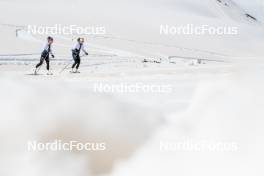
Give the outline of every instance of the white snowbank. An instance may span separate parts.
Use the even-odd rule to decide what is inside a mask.
[[[81,176],[89,174],[91,175],[110,172],[113,164],[118,160],[128,158],[136,148],[143,144],[153,131],[160,123],[160,115],[147,110],[116,99],[111,96],[97,94],[97,95],[86,89],[82,89],[80,84],[74,85],[58,79],[56,81],[46,80],[37,81],[14,78],[3,73],[1,77],[0,98],[1,116],[0,120],[1,148],[0,153],[1,157],[0,162],[1,167],[0,171],[0,175],[13,176],[37,176],[52,175],[56,176],[61,175],[68,176],[72,175]],[[36,140],[42,142],[52,142],[55,140],[62,140],[67,143],[72,140],[84,143],[91,142],[106,143],[106,151],[84,152],[27,152],[28,142]]]
[[[263,151],[264,143],[263,139],[264,135],[263,124],[264,126],[263,113],[264,100],[263,91],[264,86],[263,81],[263,70],[253,75],[252,70],[246,74],[239,73],[229,80],[220,80],[201,84],[197,91],[191,107],[187,112],[181,115],[172,115],[168,124],[161,130],[140,150],[133,156],[129,162],[117,165],[113,176],[119,176],[150,175],[154,176],[167,175],[175,175],[188,176],[201,175],[208,176],[213,175],[220,176],[224,175],[228,176],[239,175],[243,176],[252,175],[260,176],[264,174],[262,166],[264,152]],[[207,147],[194,148],[197,143],[199,146],[201,142]],[[179,144],[186,143],[185,147]],[[165,147],[169,144],[168,148]]]

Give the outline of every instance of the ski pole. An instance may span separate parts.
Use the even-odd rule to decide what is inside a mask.
[[[63,71],[67,69],[67,67],[72,63],[68,63],[59,73],[61,74]]]

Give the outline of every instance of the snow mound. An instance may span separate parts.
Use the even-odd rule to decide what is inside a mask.
[[[26,176],[63,175],[72,175],[81,176],[89,174],[94,175],[110,172],[113,164],[118,160],[125,159],[131,155],[135,149],[141,145],[148,139],[152,132],[160,123],[160,116],[137,106],[135,108],[127,102],[120,101],[110,96],[94,94],[77,86],[73,86],[60,80],[52,81],[47,78],[47,81],[32,81],[24,79],[17,79],[4,74],[0,78],[3,84],[0,89],[1,101],[0,99],[1,112],[0,125],[1,139],[0,143],[2,147],[0,151],[1,156],[0,163],[1,164],[0,175]],[[92,152],[53,152],[49,151],[45,152],[29,152],[27,149],[28,142],[35,140],[41,142],[52,142],[55,140],[62,140],[67,143],[72,140],[84,143],[89,142],[102,142],[106,143],[106,151]]]
[[[186,176],[203,175],[208,176],[213,175],[220,176],[225,175],[230,176],[235,175],[239,175],[243,176],[252,175],[260,176],[264,174],[261,163],[263,162],[264,132],[263,128],[264,122],[262,115],[264,103],[263,88],[264,88],[262,74],[262,70],[257,74],[248,73],[244,75],[240,73],[241,76],[235,76],[229,80],[220,80],[213,82],[203,84],[197,89],[196,95],[190,108],[187,112],[181,115],[171,115],[169,119],[169,123],[161,130],[142,148],[133,156],[129,162],[118,164],[112,175],[116,176],[153,175],[151,176],[170,175],[177,175]]]

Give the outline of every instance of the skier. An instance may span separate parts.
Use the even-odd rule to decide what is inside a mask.
[[[53,38],[49,36],[47,39],[47,43],[44,48],[44,49],[41,54],[40,62],[37,64],[35,69],[34,74],[37,74],[39,66],[40,67],[43,63],[45,59],[45,61],[47,66],[46,65],[47,72],[48,70],[47,74],[49,75],[53,75],[52,74],[50,71],[50,67],[49,63],[50,63],[49,57],[50,53],[53,59],[55,57],[52,51]]]
[[[81,50],[86,54],[84,55],[88,55],[87,51],[85,50],[83,44],[84,46],[84,38],[78,38],[77,40],[77,44],[75,46],[72,50],[72,55],[74,62],[72,66],[72,69],[71,73],[81,73],[78,70],[78,69],[80,65],[81,60],[80,58],[80,54]],[[76,69],[74,72],[74,68]]]

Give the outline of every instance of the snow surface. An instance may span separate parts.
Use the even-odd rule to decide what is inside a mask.
[[[44,175],[59,176],[90,176],[105,175],[109,176],[150,175],[180,175],[185,176],[206,175],[252,175],[259,176],[263,175],[263,128],[263,58],[264,54],[263,15],[263,1],[225,0],[229,7],[224,6],[215,0],[138,0],[130,1],[118,0],[106,1],[78,0],[74,1],[50,0],[43,1],[35,0],[0,0],[0,36],[1,40],[0,61],[0,105],[1,109],[0,128],[1,143],[0,175],[11,176],[40,176]],[[50,63],[54,76],[46,76],[44,66],[37,77],[32,75],[33,66],[39,61],[39,54],[46,36],[36,35],[28,35],[22,28],[27,25],[53,25],[58,23],[63,25],[76,24],[81,26],[102,25],[106,27],[107,33],[101,36],[85,36],[87,46],[90,56],[82,58],[81,74],[70,74],[68,69],[61,71],[67,64],[72,63],[70,50],[77,36],[69,36],[55,35],[54,51],[57,57]],[[106,141],[109,150],[101,152],[27,152],[27,141],[32,140],[47,142],[55,139],[87,141]],[[187,25],[185,24],[220,26],[226,25],[238,27],[239,31],[238,35],[213,36],[177,35],[160,35],[160,24],[177,25]],[[235,143],[237,147],[235,151],[160,151],[160,141],[175,141],[188,138],[194,141],[202,141]],[[147,93],[143,92],[131,93],[100,93],[93,91],[96,83],[113,84],[132,84],[142,83],[146,85],[168,85],[173,88],[170,93]],[[257,23],[245,17],[243,13],[248,13],[257,18]]]

